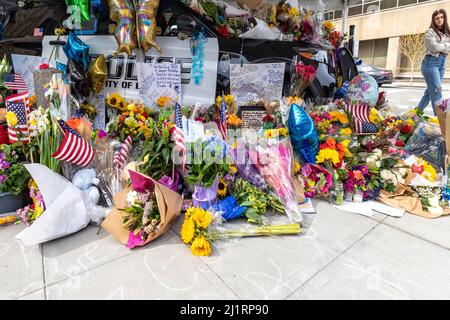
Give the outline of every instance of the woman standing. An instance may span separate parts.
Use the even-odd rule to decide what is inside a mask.
[[[426,83],[427,88],[417,108],[423,111],[429,103],[431,101],[434,114],[436,115],[436,109],[442,100],[442,89],[441,85],[444,77],[447,54],[450,52],[450,31],[447,19],[447,15],[444,9],[433,11],[430,28],[425,32],[425,38],[426,54],[422,62],[421,71]]]

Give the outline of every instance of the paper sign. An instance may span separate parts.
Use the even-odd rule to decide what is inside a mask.
[[[106,130],[106,117],[105,96],[105,89],[101,89],[103,90],[98,94],[94,96],[89,99],[90,104],[94,106],[96,109],[97,114],[93,122],[93,129],[96,130],[96,129],[101,130]]]
[[[30,96],[34,94],[34,84],[33,71],[39,69],[40,64],[48,63],[48,57],[32,56],[27,55],[11,54],[12,59],[15,73],[21,74],[25,82]]]
[[[240,64],[230,64],[230,79],[231,93],[235,98],[237,106],[251,105],[253,101],[262,99],[270,101],[275,100],[281,100],[282,96],[284,75],[285,67],[285,63],[267,63],[263,64],[245,64],[241,66]]]
[[[205,135],[204,131],[205,129],[204,124],[198,121],[187,119],[183,116],[183,133],[185,136],[185,142],[194,142],[199,139],[203,139],[204,135]]]
[[[167,63],[137,63],[137,72],[139,87],[139,94],[141,101],[142,101],[149,106],[155,106],[158,98],[162,96],[166,96],[171,98],[175,101],[181,102],[181,69],[179,64]]]

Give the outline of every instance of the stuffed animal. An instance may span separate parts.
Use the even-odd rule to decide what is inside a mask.
[[[96,204],[99,202],[100,196],[99,191],[96,186],[98,185],[100,181],[97,177],[96,173],[94,169],[84,169],[75,173],[74,178],[73,176],[72,182],[76,187],[88,194],[90,199]]]

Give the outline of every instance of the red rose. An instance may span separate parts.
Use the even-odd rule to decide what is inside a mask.
[[[405,146],[405,145],[403,141],[397,140],[395,144],[397,147],[401,147]]]
[[[225,25],[223,26],[222,26],[218,28],[217,29],[219,33],[222,37],[228,38],[229,36],[229,34],[228,29],[226,25]]]
[[[424,168],[423,165],[418,165],[414,164],[412,167],[412,170],[414,173],[421,174],[424,172]]]
[[[413,127],[409,124],[404,124],[406,125],[403,125],[401,129],[401,133],[406,134],[410,133],[412,131]]]

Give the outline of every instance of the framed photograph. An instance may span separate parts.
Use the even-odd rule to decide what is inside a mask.
[[[263,118],[266,114],[267,112],[265,107],[263,106],[241,106],[238,111],[238,115],[242,122],[241,127],[243,129],[249,128],[252,129],[259,129],[262,127],[263,123]]]

